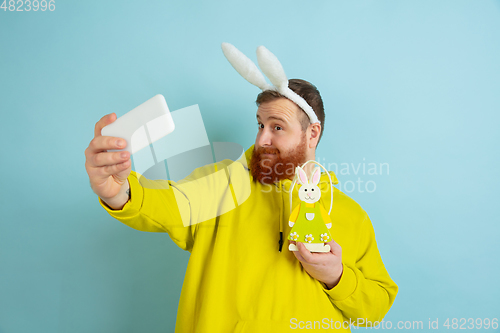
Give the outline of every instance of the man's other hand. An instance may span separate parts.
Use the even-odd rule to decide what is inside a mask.
[[[333,240],[325,244],[330,245],[330,252],[322,253],[311,253],[302,242],[297,242],[291,241],[289,242],[297,245],[299,251],[295,251],[293,252],[296,257],[310,276],[325,284],[327,289],[331,289],[339,283],[343,271],[342,260],[342,247]]]

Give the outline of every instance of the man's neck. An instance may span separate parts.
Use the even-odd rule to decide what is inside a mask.
[[[312,171],[316,165],[317,164],[310,162],[312,163],[308,163],[304,168],[304,172],[305,171],[307,176],[309,177],[310,176]],[[308,156],[304,162],[304,163],[310,160],[315,160],[315,156],[314,151],[312,154]]]

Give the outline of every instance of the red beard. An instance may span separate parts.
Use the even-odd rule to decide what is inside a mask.
[[[268,148],[262,147],[259,149],[254,149],[251,157],[250,168],[253,178],[263,184],[271,184],[286,179],[293,179],[296,167],[301,165],[305,162],[306,144],[305,134],[299,145],[288,153],[286,156],[282,156],[279,150],[275,148]],[[262,156],[264,154],[273,154],[274,156],[270,158]]]

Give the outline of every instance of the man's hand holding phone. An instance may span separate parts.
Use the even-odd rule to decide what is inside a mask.
[[[131,157],[129,151],[118,151],[108,152],[108,150],[114,150],[126,148],[126,141],[120,138],[100,135],[102,128],[114,122],[117,118],[116,114],[112,113],[103,117],[95,124],[94,137],[85,151],[86,160],[85,167],[88,174],[92,190],[111,208],[117,210],[122,209],[129,199],[129,185],[127,179],[131,171]]]

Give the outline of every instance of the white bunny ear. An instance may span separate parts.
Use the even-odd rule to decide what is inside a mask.
[[[275,55],[271,53],[268,49],[263,46],[257,47],[257,56],[259,65],[274,86],[268,84],[265,79],[264,76],[253,62],[231,44],[227,43],[222,43],[222,49],[225,56],[236,71],[249,82],[263,90],[273,90],[277,91],[300,107],[308,116],[311,123],[320,123],[313,109],[302,97],[298,95],[288,87],[288,80],[281,64]]]
[[[293,91],[288,86],[288,80],[283,68],[276,56],[263,46],[259,46],[257,49],[257,53],[258,63],[263,72],[269,79],[281,94],[299,106],[308,116],[310,120],[310,123],[320,123],[312,107],[300,96]]]
[[[312,182],[315,185],[317,185],[319,182],[321,174],[320,172],[320,168],[315,168],[314,173],[313,171]]]
[[[301,185],[305,185],[309,183],[308,182],[307,176],[304,170],[299,166],[297,168],[299,179],[298,177],[299,182]]]
[[[263,46],[259,46],[257,49],[257,57],[259,66],[263,72],[269,79],[275,87],[276,87],[280,90],[284,88],[288,88],[288,80],[283,68],[276,56]]]
[[[222,49],[225,56],[230,63],[237,72],[244,78],[249,82],[263,90],[273,89],[266,81],[263,75],[254,63],[240,51],[235,47],[231,44],[227,43],[222,43]]]

